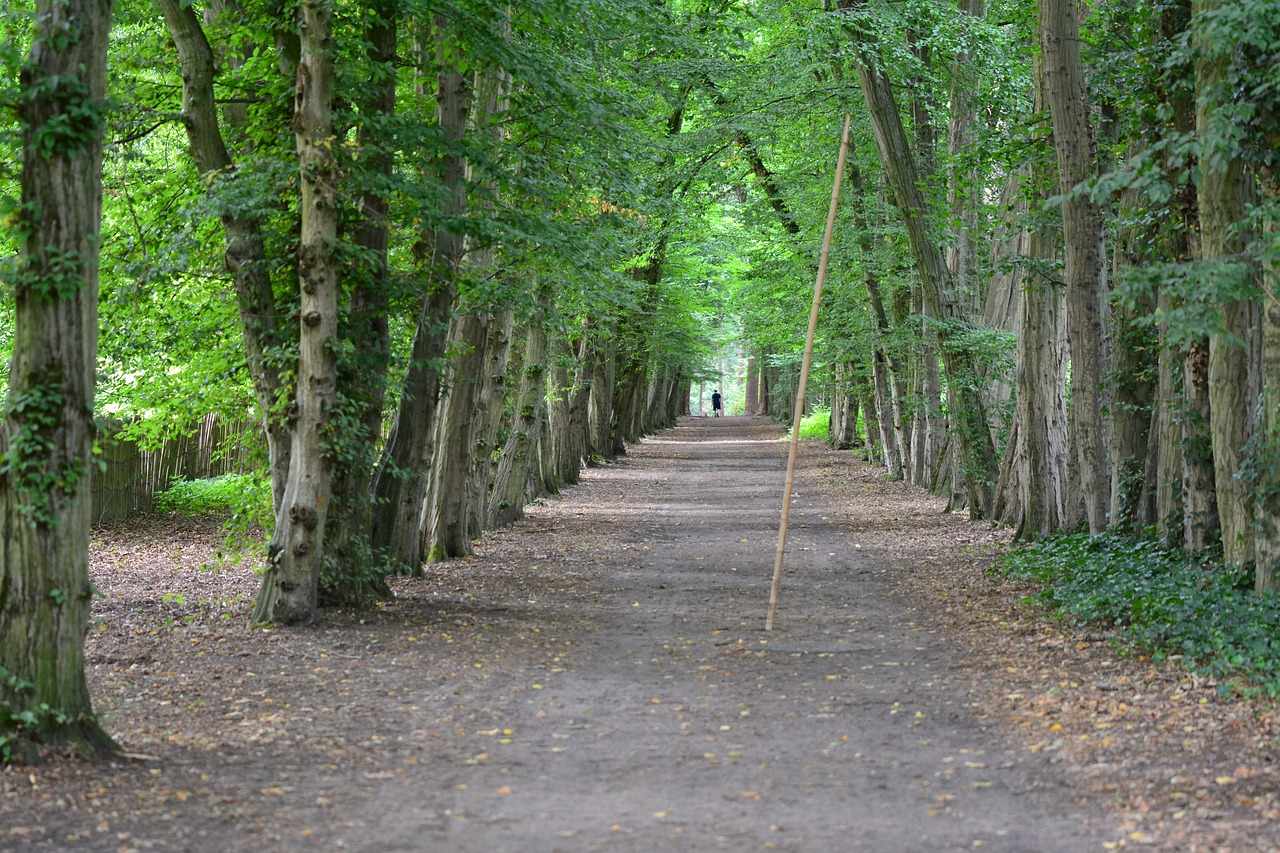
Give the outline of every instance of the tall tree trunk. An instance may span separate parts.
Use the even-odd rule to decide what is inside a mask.
[[[455,318],[450,338],[450,348],[460,352],[450,365],[447,391],[441,405],[435,441],[436,445],[430,472],[431,480],[422,534],[426,549],[426,560],[432,563],[469,555],[471,551],[471,530],[467,487],[479,428],[475,416],[475,405],[485,380],[484,369],[488,324],[485,316],[469,312]]]
[[[1141,320],[1154,312],[1155,305],[1147,296],[1136,298],[1132,305],[1120,303],[1114,304],[1111,313],[1110,335],[1112,355],[1109,382],[1112,392],[1110,411],[1112,424],[1110,453],[1111,471],[1111,525],[1117,529],[1132,530],[1153,524],[1155,512],[1150,502],[1154,497],[1154,490],[1147,487],[1148,468],[1154,475],[1154,465],[1148,465],[1152,440],[1151,430],[1156,378],[1150,371],[1150,364],[1159,358],[1152,332]],[[1139,260],[1134,247],[1144,239],[1131,227],[1125,230],[1116,241],[1114,252],[1117,280],[1122,269],[1136,264]],[[1125,193],[1126,200],[1132,202],[1131,193]]]
[[[219,215],[225,234],[224,263],[233,278],[246,359],[267,442],[274,508],[279,511],[289,473],[291,437],[289,425],[281,409],[287,389],[281,366],[268,354],[285,348],[292,337],[280,321],[269,272],[261,219],[238,208],[225,210]],[[217,176],[223,183],[236,181],[237,174],[220,126],[214,94],[215,57],[194,9],[176,0],[156,0],[177,53],[182,77],[182,117],[193,161],[203,177]]]
[[[475,438],[472,449],[472,464],[467,489],[470,518],[468,526],[471,537],[479,536],[487,520],[492,478],[496,474],[493,461],[495,451],[499,450],[497,443],[506,395],[506,380],[513,340],[514,316],[512,309],[505,309],[490,319],[485,347],[484,381],[475,405]]]
[[[456,295],[457,281],[465,247],[465,234],[446,228],[423,234],[414,249],[416,263],[427,268],[423,298],[397,413],[373,483],[375,507],[371,538],[373,550],[416,572],[422,559],[420,530],[428,491],[440,392],[442,364],[449,335],[451,310]],[[441,134],[451,150],[442,157],[438,169],[444,194],[442,211],[447,219],[458,219],[467,211],[467,162],[459,149],[467,128],[474,91],[468,76],[445,63],[438,79],[437,114]],[[439,17],[436,28],[441,58],[446,57],[447,21]]]
[[[891,402],[892,392],[885,358],[882,351],[877,348],[873,354],[873,362],[872,369],[875,405],[878,411],[877,421],[880,429],[880,446],[884,454],[884,464],[892,480],[900,480],[904,478],[901,447],[899,443],[899,430],[895,428],[897,420],[895,409]]]
[[[1043,54],[1044,87],[1052,119],[1054,143],[1058,161],[1066,247],[1067,319],[1071,347],[1072,385],[1070,401],[1075,429],[1073,450],[1078,460],[1081,492],[1091,533],[1103,531],[1108,523],[1109,488],[1102,409],[1103,363],[1101,296],[1103,222],[1100,208],[1085,194],[1075,192],[1076,186],[1094,176],[1095,144],[1080,53],[1076,0],[1040,0],[1040,37]]]
[[[1266,461],[1257,485],[1255,510],[1258,523],[1256,546],[1255,586],[1258,592],[1273,591],[1280,587],[1280,263],[1273,254],[1264,265],[1262,304],[1263,369],[1260,432],[1258,451]],[[1273,205],[1280,200],[1280,175],[1271,173],[1263,176],[1269,198]],[[1280,245],[1280,222],[1273,213],[1265,225],[1271,246]]]
[[[546,412],[546,373],[547,347],[546,314],[553,292],[546,282],[539,284],[539,309],[530,320],[526,337],[520,388],[515,403],[514,422],[502,452],[495,477],[493,490],[489,505],[489,524],[493,527],[508,526],[523,517],[531,468],[535,461]]]
[[[1021,510],[1016,538],[1028,540],[1055,533],[1065,527],[1067,478],[1067,430],[1062,378],[1065,355],[1058,346],[1064,321],[1059,288],[1038,277],[1024,281],[1019,293],[1019,310],[1021,317],[1017,357],[1017,414],[1018,442],[1007,452],[1016,453]],[[1043,227],[1030,234],[1029,256],[1034,259],[1049,259],[1053,257],[1054,238]]]
[[[581,468],[590,452],[589,402],[591,391],[591,375],[590,371],[593,345],[590,339],[589,327],[584,324],[584,330],[572,376],[572,382],[568,381],[570,374],[566,366],[557,372],[558,393],[566,396],[567,421],[563,438],[563,452],[558,453],[557,467],[561,481],[567,484],[578,483]]]
[[[289,476],[268,550],[268,564],[252,614],[255,622],[293,623],[311,621],[316,609],[332,474],[326,430],[336,402],[338,267],[334,254],[338,214],[336,186],[338,180],[332,110],[335,80],[334,45],[330,30],[333,9],[330,0],[302,0],[300,7],[302,41],[295,98],[295,134],[300,170],[300,203],[301,229],[298,259],[300,297],[299,356]]]
[[[1254,303],[1245,295],[1250,270],[1240,258],[1246,242],[1241,232],[1248,192],[1243,161],[1231,150],[1237,93],[1230,79],[1231,53],[1192,26],[1197,53],[1195,72],[1197,96],[1196,127],[1201,147],[1197,193],[1200,215],[1200,244],[1202,260],[1222,264],[1218,278],[1238,291],[1222,306],[1222,330],[1210,337],[1207,374],[1210,406],[1210,430],[1215,477],[1215,487],[1224,557],[1227,562],[1244,565],[1254,559],[1253,491],[1240,475],[1249,434],[1249,408],[1254,402],[1249,393],[1247,348],[1241,345],[1254,337]],[[1229,5],[1223,0],[1195,0],[1192,8],[1197,18]]]
[[[864,379],[860,384],[860,399],[863,416],[863,425],[866,439],[865,446],[865,459],[868,463],[875,464],[878,460],[883,461],[884,452],[881,445],[883,433],[879,421],[876,404],[868,383]]]
[[[1207,341],[1201,340],[1190,344],[1183,362],[1185,409],[1183,415],[1183,512],[1184,546],[1188,551],[1199,552],[1218,542],[1220,528],[1214,474],[1215,468],[1210,429],[1209,354]]]
[[[84,672],[84,641],[92,595],[87,566],[93,456],[102,153],[106,84],[106,56],[111,13],[110,0],[37,0],[31,50],[21,74],[18,118],[22,126],[21,223],[23,234],[14,291],[14,339],[3,433],[4,464],[0,471],[0,704],[0,735],[19,758],[35,759],[38,744],[66,743],[84,752],[109,752],[115,746],[95,720]]]
[[[354,345],[338,365],[338,382],[353,420],[360,426],[343,437],[343,450],[335,455],[335,469],[325,548],[334,575],[321,577],[321,603],[358,605],[373,597],[389,597],[391,592],[380,569],[372,539],[374,504],[371,489],[378,444],[381,438],[384,403],[390,357],[388,255],[389,235],[388,202],[378,183],[390,183],[395,158],[383,126],[395,113],[396,79],[397,5],[389,0],[377,0],[370,5],[372,21],[366,34],[370,59],[378,68],[378,76],[371,80],[359,130],[360,151],[366,154],[364,168],[372,179],[361,197],[353,241],[366,253],[351,291],[347,324],[339,330],[340,338]]]
[[[603,339],[590,349],[589,427],[590,442],[588,460],[609,459],[614,457],[611,431],[614,414],[613,407],[615,376],[615,359],[613,354],[616,344],[612,339]]]

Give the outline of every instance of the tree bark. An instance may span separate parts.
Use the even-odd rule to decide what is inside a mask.
[[[514,422],[502,452],[495,477],[493,490],[489,505],[489,524],[493,527],[505,527],[523,517],[531,469],[541,437],[546,411],[546,371],[547,347],[546,312],[551,300],[550,284],[540,282],[540,308],[530,320],[526,338],[520,387],[515,404]]]
[[[474,409],[475,437],[472,448],[472,463],[467,487],[469,520],[468,529],[473,538],[479,536],[488,518],[488,508],[493,477],[496,473],[493,459],[495,451],[499,450],[497,443],[506,395],[506,379],[512,346],[514,326],[514,313],[508,308],[489,319],[485,348],[484,377]]]
[[[448,384],[441,407],[430,474],[431,478],[427,509],[422,532],[427,562],[435,563],[471,554],[472,536],[467,489],[479,426],[475,418],[475,407],[484,379],[485,348],[488,326],[487,317],[476,313],[467,313],[455,318],[450,336],[450,349],[460,352],[450,365]]]
[[[1101,296],[1103,222],[1100,209],[1086,194],[1076,192],[1076,187],[1094,175],[1095,144],[1080,53],[1076,0],[1040,0],[1040,35],[1043,57],[1044,86],[1052,120],[1054,143],[1058,161],[1066,250],[1067,315],[1071,352],[1072,378],[1071,403],[1075,430],[1073,450],[1078,460],[1081,492],[1091,533],[1101,532],[1108,524],[1109,485],[1102,411],[1103,362]]]
[[[371,22],[366,33],[369,57],[378,69],[362,106],[358,137],[368,188],[361,195],[353,242],[365,253],[355,270],[346,322],[339,332],[340,339],[354,344],[338,365],[338,383],[348,411],[346,416],[358,425],[342,437],[342,452],[335,453],[333,486],[325,548],[332,571],[321,576],[321,604],[360,605],[372,598],[387,598],[391,595],[372,542],[374,503],[371,489],[381,430],[390,356],[388,256],[389,237],[388,202],[381,187],[391,182],[395,158],[383,125],[395,114],[396,78],[397,5],[389,0],[374,0],[370,4]]]
[[[1247,342],[1253,337],[1254,305],[1248,297],[1239,292],[1222,305],[1222,330],[1210,337],[1207,372],[1216,498],[1225,562],[1247,565],[1254,559],[1253,493],[1249,483],[1239,477],[1249,436],[1249,408],[1254,402],[1249,395]],[[1195,71],[1197,96],[1196,129],[1201,147],[1197,193],[1200,215],[1200,244],[1202,261],[1220,263],[1219,278],[1227,282],[1234,278],[1237,291],[1244,291],[1249,271],[1240,258],[1246,243],[1239,229],[1243,222],[1248,191],[1243,161],[1230,149],[1236,92],[1229,79],[1230,54],[1209,43],[1193,26],[1193,41],[1198,50]],[[1225,0],[1194,0],[1194,15],[1200,17],[1226,5]]]
[[[427,499],[440,393],[442,364],[449,335],[451,312],[465,246],[465,235],[456,229],[444,228],[424,233],[413,251],[418,264],[427,268],[423,298],[397,413],[373,483],[375,511],[371,537],[372,549],[414,572],[420,567],[424,504]],[[466,132],[474,93],[469,77],[444,62],[438,79],[437,120],[448,149],[437,168],[444,193],[442,209],[446,219],[458,220],[467,210],[467,161],[459,149]],[[448,21],[438,17],[436,28],[439,55],[445,59]]]
[[[1280,264],[1273,255],[1264,265],[1262,304],[1263,369],[1259,453],[1271,463],[1265,466],[1256,487],[1255,508],[1257,522],[1255,587],[1259,593],[1280,589],[1280,467],[1277,462],[1280,457]],[[1280,198],[1280,176],[1273,173],[1262,176],[1273,206]],[[1270,244],[1274,246],[1280,238],[1280,223],[1273,214],[1265,224]]]
[[[288,391],[280,366],[267,354],[284,348],[291,336],[277,318],[284,313],[275,303],[261,222],[257,217],[227,210],[219,215],[225,234],[224,264],[233,279],[247,364],[261,416],[268,449],[274,508],[278,511],[288,477],[292,437],[281,405]],[[194,9],[176,0],[156,0],[177,53],[182,77],[182,117],[193,162],[204,177],[217,176],[222,182],[234,182],[238,177],[219,122],[213,87],[216,69],[214,55]]]
[[[39,744],[65,743],[87,754],[111,751],[115,746],[94,718],[84,670],[84,642],[92,594],[87,568],[94,426],[102,150],[106,87],[106,56],[112,4],[107,0],[37,0],[30,54],[21,72],[18,116],[22,129],[21,246],[14,286],[14,333],[0,471],[0,711],[0,737],[11,739],[10,749],[19,759],[35,759]],[[16,724],[10,720],[29,714],[34,722]]]
[[[268,550],[268,567],[261,584],[253,614],[254,621],[289,624],[313,620],[318,601],[318,585],[325,556],[324,538],[331,493],[332,468],[327,430],[336,402],[338,291],[338,262],[334,255],[338,220],[336,189],[338,176],[333,129],[333,104],[335,81],[334,44],[330,30],[333,12],[331,0],[301,0],[300,9],[302,38],[295,98],[295,136],[300,169],[300,204],[301,228],[298,259],[300,297],[299,355],[289,476]]]

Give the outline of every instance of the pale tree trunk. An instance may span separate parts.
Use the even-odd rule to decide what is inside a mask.
[[[1184,546],[1188,551],[1200,552],[1217,542],[1220,528],[1215,483],[1215,465],[1210,434],[1209,352],[1207,341],[1199,340],[1190,345],[1183,361],[1185,409],[1183,415],[1183,512]]]
[[[284,347],[291,336],[276,318],[283,313],[277,306],[272,289],[261,222],[256,216],[229,210],[219,216],[225,233],[224,262],[233,279],[247,364],[267,440],[274,509],[279,510],[289,472],[291,437],[289,425],[281,410],[286,391],[285,378],[266,353]],[[182,77],[182,120],[187,134],[191,156],[201,174],[227,182],[236,180],[236,169],[225,142],[214,97],[215,57],[194,9],[176,0],[156,0],[177,53]]]
[[[1155,476],[1155,520],[1161,539],[1167,546],[1174,547],[1183,545],[1182,477],[1183,473],[1182,384],[1177,362],[1177,354],[1167,343],[1167,323],[1162,323],[1159,332],[1162,343],[1158,357],[1156,405],[1153,439],[1157,445],[1157,454]],[[1173,305],[1167,290],[1161,290],[1157,308],[1166,315]]]
[[[949,96],[951,105],[948,132],[949,171],[947,186],[947,202],[952,221],[957,223],[946,257],[958,310],[963,311],[966,302],[975,315],[983,304],[982,287],[977,268],[978,210],[981,202],[979,176],[975,167],[963,168],[962,159],[972,154],[975,101],[969,54],[959,52],[951,63],[952,78]],[[924,449],[921,461],[925,468],[915,477],[918,483],[929,486],[939,465],[942,448],[946,438],[947,420],[941,408],[941,385],[938,362],[938,334],[927,322],[923,331],[921,359],[924,372],[922,391],[925,424]],[[978,19],[985,15],[985,0],[956,0],[961,14]]]
[[[542,282],[539,286],[539,309],[530,320],[526,337],[520,388],[515,403],[514,423],[501,454],[489,507],[489,524],[493,527],[508,526],[523,517],[532,465],[540,440],[546,412],[546,370],[547,348],[546,311],[551,301],[551,286]]]
[[[873,383],[876,407],[878,411],[877,419],[880,435],[880,446],[884,455],[883,462],[892,480],[904,479],[901,450],[898,439],[900,433],[895,429],[896,415],[890,400],[892,393],[883,351],[877,348],[873,355]]]
[[[39,745],[68,744],[85,753],[109,752],[115,746],[94,718],[84,670],[84,639],[93,595],[87,569],[93,459],[102,150],[106,81],[106,56],[112,6],[109,0],[38,0],[30,55],[22,73],[18,117],[22,127],[21,224],[24,231],[14,285],[14,340],[3,434],[5,464],[0,483],[0,683],[0,737],[11,739],[10,750],[20,759],[36,759]],[[16,725],[8,720],[28,713],[33,721]]]
[[[589,463],[597,459],[609,459],[614,456],[611,438],[611,426],[614,415],[613,404],[615,372],[614,343],[611,339],[603,339],[591,348],[590,358],[589,419]]]
[[[906,441],[903,419],[906,369],[901,360],[889,347],[887,341],[891,330],[878,278],[873,263],[873,242],[865,195],[866,189],[860,169],[851,162],[848,167],[853,223],[857,236],[864,283],[876,330],[873,357],[872,382],[879,414],[880,445],[885,454],[885,465],[893,479],[904,479],[904,445]]]
[[[1103,365],[1101,298],[1103,220],[1100,208],[1086,195],[1074,193],[1076,186],[1094,176],[1095,146],[1084,75],[1080,55],[1076,0],[1040,0],[1040,36],[1043,55],[1044,87],[1052,119],[1054,143],[1058,161],[1060,190],[1064,196],[1063,219],[1066,247],[1067,320],[1071,349],[1071,402],[1074,430],[1074,453],[1078,461],[1081,493],[1091,533],[1101,532],[1108,525],[1109,486],[1102,409]]]
[[[996,471],[996,460],[981,396],[972,388],[978,373],[972,357],[957,347],[948,346],[951,329],[965,321],[952,302],[950,273],[940,250],[930,232],[927,220],[927,208],[918,183],[915,164],[894,98],[891,84],[866,46],[859,48],[859,77],[872,122],[881,162],[887,176],[915,258],[927,311],[944,321],[939,337],[951,400],[952,416],[957,419],[955,430],[958,440],[971,517],[984,518],[990,510]],[[861,5],[861,0],[842,0],[842,5],[849,7]]]
[[[1280,263],[1273,254],[1264,265],[1262,304],[1262,388],[1259,453],[1268,461],[1257,484],[1255,512],[1257,517],[1256,562],[1255,585],[1258,592],[1273,591],[1280,587],[1280,469],[1280,377]],[[1273,174],[1263,175],[1272,205],[1280,200],[1280,176]],[[1280,245],[1280,221],[1273,215],[1266,223],[1266,236],[1272,246]]]
[[[470,473],[478,425],[475,421],[475,404],[484,381],[485,345],[487,334],[486,316],[466,312],[454,319],[449,348],[459,352],[450,365],[446,393],[439,411],[434,453],[430,473],[431,480],[422,533],[427,562],[438,562],[469,555],[471,551],[467,485]]]
[[[268,567],[261,584],[253,614],[254,621],[288,624],[312,620],[316,611],[332,476],[325,432],[336,403],[338,268],[334,255],[338,214],[336,187],[339,175],[334,150],[332,106],[335,82],[334,45],[330,30],[333,8],[329,0],[301,0],[300,11],[302,40],[295,97],[295,136],[300,169],[300,230],[298,264],[300,296],[299,357],[289,475],[268,549]]]
[[[1251,487],[1240,475],[1249,434],[1249,411],[1248,350],[1240,344],[1253,338],[1253,303],[1240,294],[1223,304],[1221,332],[1210,336],[1207,373],[1210,408],[1210,429],[1216,496],[1224,558],[1229,563],[1244,565],[1254,559],[1253,495]],[[1202,260],[1223,263],[1219,278],[1235,278],[1238,288],[1243,290],[1249,270],[1239,258],[1246,242],[1238,229],[1244,219],[1248,192],[1243,162],[1229,151],[1236,93],[1229,79],[1230,54],[1207,41],[1193,26],[1193,40],[1199,50],[1195,71],[1197,96],[1196,127],[1201,147],[1197,193],[1200,215],[1200,244]],[[1226,0],[1195,0],[1192,7],[1197,18],[1227,6]]]
[[[480,534],[486,521],[492,477],[495,473],[492,462],[500,428],[506,394],[506,380],[513,340],[514,314],[510,308],[500,312],[489,320],[485,347],[484,378],[475,406],[475,422],[471,469],[467,485],[469,521],[468,530],[473,538]]]
[[[1020,289],[1019,305],[1021,333],[1018,338],[1017,368],[1017,447],[1009,450],[1016,453],[1018,487],[1021,506],[1016,538],[1029,540],[1055,533],[1065,527],[1067,478],[1066,413],[1063,397],[1062,369],[1065,358],[1059,346],[1064,321],[1060,288],[1040,277],[1029,277]],[[1055,239],[1044,228],[1031,233],[1028,255],[1035,259],[1052,259]]]
[[[589,420],[589,403],[591,391],[591,377],[590,370],[592,346],[589,327],[585,325],[572,375],[565,366],[562,373],[557,370],[558,393],[566,396],[567,422],[562,444],[565,449],[557,454],[557,467],[560,480],[567,484],[575,484],[579,481],[580,471],[590,451]]]
[[[422,557],[420,532],[428,491],[441,384],[441,367],[449,334],[451,312],[465,245],[464,233],[443,229],[423,234],[413,252],[418,263],[427,268],[423,298],[397,413],[372,486],[376,510],[370,540],[375,551],[416,572]],[[441,135],[453,150],[443,156],[438,168],[444,196],[442,211],[449,218],[459,219],[467,210],[467,162],[458,148],[465,135],[473,97],[473,88],[468,77],[446,63],[438,78],[437,117]],[[441,58],[446,57],[447,21],[438,18],[436,30]]]
[[[544,371],[544,394],[546,398],[546,428],[550,444],[547,464],[552,475],[549,479],[555,483],[555,491],[568,482],[563,476],[564,471],[572,465],[575,474],[582,463],[581,449],[577,450],[577,463],[572,463],[575,453],[575,443],[579,437],[571,426],[571,411],[573,396],[573,376],[570,370],[569,355],[570,345],[558,337],[549,347],[551,371]]]

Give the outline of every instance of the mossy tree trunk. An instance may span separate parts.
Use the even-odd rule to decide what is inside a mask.
[[[3,433],[4,457],[0,472],[0,512],[4,532],[0,539],[0,746],[24,758],[35,758],[37,744],[63,743],[93,753],[112,750],[113,744],[95,720],[84,672],[84,641],[92,593],[87,569],[94,425],[102,149],[106,80],[106,54],[111,15],[110,0],[37,0],[32,47],[21,74],[19,119],[22,127],[21,246],[14,283],[15,328]]]
[[[329,426],[335,409],[337,376],[338,263],[334,254],[338,221],[336,191],[338,176],[333,129],[333,101],[335,85],[335,47],[331,31],[333,8],[331,0],[301,0],[300,15],[301,48],[295,97],[295,134],[300,170],[300,204],[301,228],[298,253],[299,305],[299,355],[289,476],[268,550],[268,567],[261,584],[253,614],[254,621],[287,624],[311,621],[317,608],[320,573],[325,558],[324,539],[332,487]]]

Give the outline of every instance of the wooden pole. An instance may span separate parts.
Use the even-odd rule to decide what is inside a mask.
[[[798,454],[800,427],[822,293],[827,273],[831,242],[848,150],[851,116],[846,114],[843,127],[831,197],[820,254],[816,279],[813,293],[801,370],[795,400],[785,486],[765,630],[772,631],[780,596],[783,565],[796,463]]]

